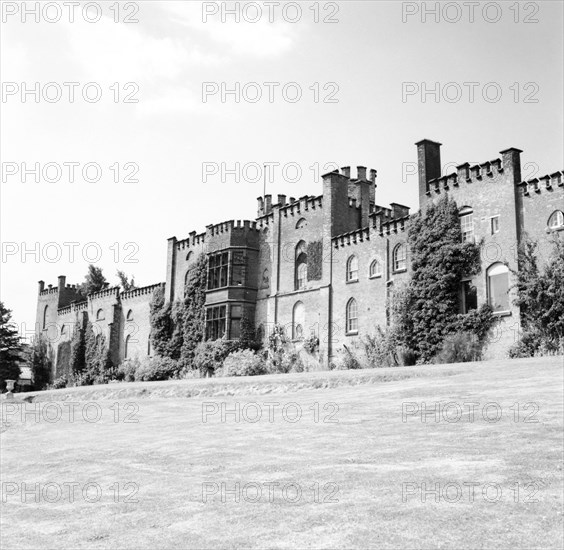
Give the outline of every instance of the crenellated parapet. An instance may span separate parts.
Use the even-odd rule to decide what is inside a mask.
[[[159,283],[139,288],[134,289],[129,291],[125,291],[120,294],[120,298],[125,301],[126,300],[145,295],[152,294],[158,289],[166,287],[164,281],[163,283]]]
[[[180,241],[176,241],[176,250],[181,251],[179,250],[184,250],[192,248],[199,247],[204,244],[205,240],[206,234],[205,232],[198,234],[194,230],[189,235],[189,237]]]
[[[370,226],[365,228],[361,229],[336,236],[332,238],[333,246],[337,249],[371,240],[370,239]]]
[[[457,188],[461,185],[468,184],[490,180],[495,180],[499,174],[503,174],[505,170],[502,159],[497,158],[486,162],[474,165],[465,162],[457,167],[457,172],[428,180],[426,195],[430,196],[434,194],[439,194],[443,191],[447,191]]]
[[[517,184],[521,189],[524,196],[529,196],[532,194],[540,194],[543,190],[549,192],[559,187],[564,187],[564,171],[558,171],[551,174],[521,182]]]
[[[318,196],[309,196],[305,195],[296,201],[293,197],[289,200],[292,202],[281,207],[281,212],[284,217],[300,215],[309,210],[315,210],[318,208],[322,208],[322,195]]]
[[[114,287],[106,288],[99,291],[88,294],[87,298],[89,302],[99,299],[115,296],[113,297],[119,298],[120,289],[119,285]]]

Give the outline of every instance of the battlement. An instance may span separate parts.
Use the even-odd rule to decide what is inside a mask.
[[[531,193],[540,194],[543,189],[550,192],[551,191],[558,187],[564,187],[564,171],[558,171],[551,174],[521,182],[517,184],[522,190],[523,196],[529,196]]]
[[[159,283],[147,286],[141,288],[137,288],[129,291],[121,292],[120,296],[122,300],[126,300],[134,298],[140,296],[144,295],[151,294],[156,290],[160,288],[164,288],[166,283],[162,282],[164,283]]]
[[[60,315],[64,315],[72,313],[72,306],[70,305],[68,306],[62,307],[57,309],[57,314]]]
[[[189,235],[189,237],[180,241],[177,241],[176,246],[176,250],[184,250],[191,247],[197,247],[204,243],[206,234],[205,232],[198,234],[193,230]]]
[[[206,226],[207,232],[212,236],[220,234],[238,231],[249,232],[257,230],[257,221],[241,220],[230,220],[218,224]]]
[[[41,290],[39,293],[40,296],[43,296],[51,294],[58,294],[59,290],[58,287],[52,287],[54,286],[50,284],[47,289]]]
[[[370,240],[370,227],[365,228],[339,235],[332,238],[333,243],[335,248],[340,248],[361,242]]]
[[[118,297],[119,295],[120,289],[119,285],[114,287],[106,288],[96,292],[88,294],[87,298],[89,302],[97,299],[104,298],[112,296]]]
[[[281,213],[287,218],[289,213],[291,216],[300,215],[305,211],[314,210],[319,207],[320,209],[322,206],[322,195],[318,196],[309,196],[305,195],[297,200],[292,197],[290,200],[291,202],[281,207]]]

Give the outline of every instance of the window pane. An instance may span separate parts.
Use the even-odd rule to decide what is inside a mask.
[[[489,279],[490,301],[491,308],[495,311],[505,311],[509,310],[509,302],[508,291],[509,287],[508,276],[508,272],[495,275],[490,275]]]

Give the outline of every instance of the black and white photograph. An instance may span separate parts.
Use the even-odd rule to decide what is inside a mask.
[[[225,1],[176,0],[0,0],[0,550],[564,550],[564,0],[430,1],[375,0]]]

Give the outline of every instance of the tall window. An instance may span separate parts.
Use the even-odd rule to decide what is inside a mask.
[[[105,318],[104,314],[103,309],[99,309],[97,312],[96,316],[96,320],[104,320]]]
[[[243,250],[234,250],[232,254],[231,284],[235,286],[244,286],[246,283],[246,252]]]
[[[306,245],[304,241],[300,241],[296,247],[295,254],[295,290],[299,290],[305,288],[307,280],[307,258]]]
[[[300,229],[306,226],[307,224],[305,218],[301,218],[297,223],[296,225],[296,229]]]
[[[463,242],[474,242],[474,234],[473,213],[472,208],[466,207],[461,210],[459,214],[460,220],[461,225],[462,237]]]
[[[43,316],[43,325],[42,323],[43,329],[46,329],[47,325],[47,320],[48,306],[46,305],[44,309]]]
[[[230,310],[230,324],[229,339],[239,339],[241,336],[241,327],[242,309],[242,305],[231,305]]]
[[[219,252],[221,253],[214,254],[209,257],[208,266],[208,289],[215,289],[227,286],[228,278],[228,274],[229,252]]]
[[[304,334],[305,318],[305,305],[300,301],[295,304],[293,308],[292,329],[292,338],[295,340],[302,339]]]
[[[380,277],[382,274],[382,264],[380,260],[376,259],[371,262],[369,270],[369,277]]]
[[[494,312],[501,312],[509,310],[509,297],[508,293],[509,289],[509,271],[507,266],[501,263],[495,263],[487,269],[487,279],[488,301]]]
[[[477,309],[477,290],[475,286],[473,286],[471,281],[464,281],[461,283],[460,296],[460,313],[465,314],[472,310]]]
[[[564,215],[562,211],[556,210],[558,211],[553,212],[550,217],[548,223],[548,227],[553,230],[560,229],[564,228]]]
[[[130,309],[127,314],[126,319],[129,322],[133,321],[133,313],[131,309]]]
[[[406,271],[407,267],[407,249],[406,245],[402,243],[403,244],[399,244],[394,248],[392,257],[393,259],[393,268],[394,272]]]
[[[346,280],[349,282],[358,280],[358,261],[357,257],[353,255],[353,256],[349,257],[347,261],[346,268]]]
[[[216,340],[221,338],[224,336],[226,329],[226,306],[216,306],[207,308],[206,315],[206,338],[209,340]]]
[[[499,216],[494,216],[496,217],[492,217],[490,222],[491,226],[490,228],[491,230],[491,234],[493,235],[499,232]]]
[[[124,356],[126,359],[129,358],[131,352],[130,345],[131,335],[128,335],[125,340],[125,343]]]
[[[347,304],[346,309],[346,333],[354,333],[358,332],[358,309],[356,300],[352,297]]]

